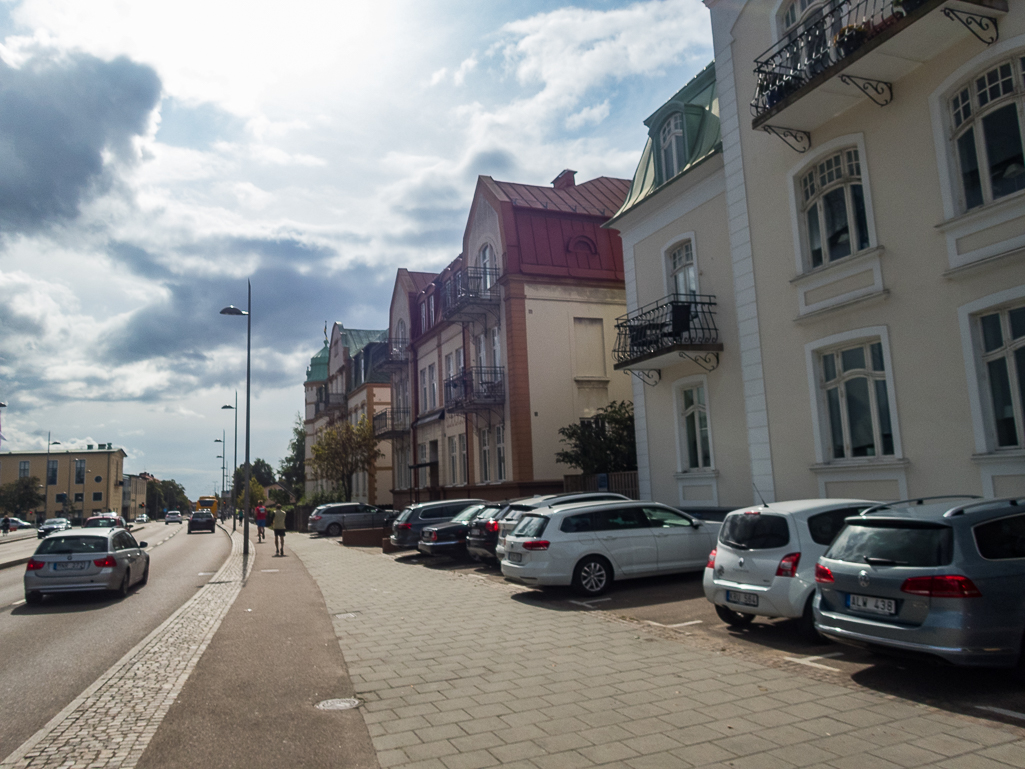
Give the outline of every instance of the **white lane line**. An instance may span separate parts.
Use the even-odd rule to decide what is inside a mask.
[[[279,569],[264,569],[260,570],[263,573],[274,573],[279,572]]]
[[[817,663],[816,660],[837,658],[843,656],[843,652],[838,652],[821,655],[816,655],[805,657],[784,657],[785,660],[819,669],[827,670],[833,672],[842,672],[837,668]]]
[[[598,598],[596,599],[591,599],[586,601],[582,601],[570,600],[569,603],[576,605],[583,606],[589,609],[595,608],[590,604],[598,603],[611,600],[611,598]]]
[[[978,709],[987,711],[1013,718],[1025,721],[1025,713],[1014,711],[992,706],[974,706]]]

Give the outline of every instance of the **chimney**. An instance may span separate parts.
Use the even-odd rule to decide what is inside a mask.
[[[554,189],[559,190],[575,187],[575,170],[565,169],[552,181]]]

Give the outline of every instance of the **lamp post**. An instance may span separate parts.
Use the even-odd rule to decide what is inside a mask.
[[[251,281],[247,281],[247,310],[244,311],[232,305],[222,309],[220,313],[224,315],[247,316],[247,357],[246,380],[245,454],[244,491],[244,499],[243,510],[244,514],[243,531],[243,556],[249,556],[249,516],[250,494],[250,414],[251,392]]]
[[[222,439],[215,439],[214,442],[222,444],[222,454],[217,457],[222,459],[222,464],[220,500],[219,504],[223,504],[225,487],[226,484],[225,479],[226,478],[225,471],[225,459],[226,455],[225,444],[225,433],[222,429]]]
[[[0,409],[5,408],[9,405],[5,402],[0,402]],[[0,446],[2,446],[2,441],[3,439],[2,432],[0,432]]]
[[[50,483],[49,465],[50,449],[51,445],[60,445],[60,441],[50,441],[51,434],[48,430],[46,461],[45,473],[46,477],[44,496],[44,511],[42,520],[40,520],[37,512],[37,525],[41,525],[48,518],[48,491]]]
[[[238,394],[236,389],[235,396],[235,406],[229,405],[222,406],[222,410],[229,409],[234,411],[234,454],[232,480],[232,500],[231,507],[234,532],[236,523],[235,506],[237,498],[236,480],[238,452]]]

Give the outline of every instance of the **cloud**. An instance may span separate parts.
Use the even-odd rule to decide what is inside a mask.
[[[601,103],[581,110],[567,118],[565,122],[567,129],[576,130],[587,125],[597,125],[606,119],[610,113],[610,103],[607,99]]]
[[[7,234],[36,232],[53,224],[76,218],[84,201],[109,189],[116,176],[114,166],[134,164],[139,159],[133,139],[148,132],[150,116],[157,104],[162,84],[153,70],[120,57],[108,62],[83,54],[60,56],[39,54],[15,68],[0,60],[0,229]]]
[[[462,86],[468,74],[474,70],[478,66],[478,61],[475,56],[471,56],[463,61],[458,68],[453,74],[453,83],[457,86]]]

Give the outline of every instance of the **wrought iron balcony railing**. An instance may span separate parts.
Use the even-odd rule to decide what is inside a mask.
[[[445,282],[442,300],[442,316],[449,320],[458,320],[461,312],[483,305],[497,304],[499,297],[496,285],[499,278],[499,270],[492,268],[483,268],[471,267],[456,271],[451,280]]]
[[[410,358],[410,345],[409,340],[403,337],[394,337],[389,339],[385,353],[376,363],[377,368],[382,371],[399,371],[404,369],[409,364]]]
[[[320,399],[315,402],[315,414],[319,414],[335,408],[344,408],[347,403],[347,397],[345,393],[328,393]]]
[[[444,392],[446,409],[453,412],[470,411],[503,404],[505,399],[504,367],[471,367],[444,381]]]
[[[617,341],[613,352],[617,369],[629,367],[633,364],[656,358],[663,354],[692,351],[701,352],[720,352],[722,348],[714,317],[715,297],[711,295],[683,294],[672,294],[617,319]]]
[[[386,439],[405,436],[410,429],[410,408],[390,408],[374,414],[373,419],[374,436],[378,438]]]

